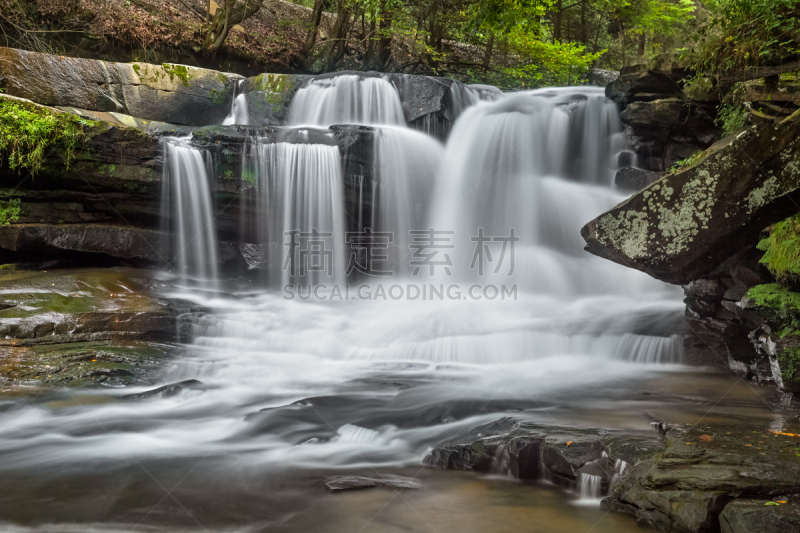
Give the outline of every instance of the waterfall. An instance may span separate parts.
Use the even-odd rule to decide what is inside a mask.
[[[314,79],[296,92],[291,104],[289,114],[289,123],[295,125],[308,125],[327,126],[338,124],[404,125],[405,121],[402,106],[396,90],[388,81],[380,77],[367,77],[356,75],[339,75],[331,77]]]
[[[578,486],[580,496],[580,500],[587,502],[598,502],[602,495],[602,477],[598,475],[594,475],[581,472],[579,473]]]
[[[274,284],[279,280],[283,284],[296,284],[343,283],[345,266],[345,224],[343,190],[340,156],[338,147],[320,144],[273,143],[257,140],[250,146],[250,158],[254,163],[257,181],[262,203],[262,238],[268,249],[270,282]]]
[[[234,87],[233,98],[229,115],[222,122],[223,125],[245,125],[249,124],[249,118],[247,106],[247,97],[246,93],[236,94],[239,91],[244,80],[239,80]]]
[[[215,230],[208,170],[211,165],[206,153],[188,145],[189,138],[167,138],[164,143],[164,163],[161,206],[163,219],[168,225],[165,229],[172,235],[170,246],[170,259],[174,259],[177,271],[181,277],[213,281],[218,279],[217,237]]]
[[[428,136],[412,129],[384,127],[377,131],[374,139],[375,169],[378,185],[377,201],[378,223],[374,230],[391,233],[393,241],[390,246],[388,266],[385,270],[393,270],[398,273],[402,273],[402,264],[409,254],[409,231],[423,228],[428,210],[435,177],[444,148],[440,143]]]

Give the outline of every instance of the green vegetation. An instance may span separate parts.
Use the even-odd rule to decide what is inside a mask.
[[[737,133],[749,125],[747,120],[748,112],[744,106],[738,106],[727,104],[722,104],[718,109],[718,114],[715,121],[718,127],[723,131],[723,135],[726,136]]]
[[[800,293],[793,292],[777,283],[757,285],[749,289],[746,296],[755,301],[756,305],[763,308],[764,315],[781,330],[776,333],[782,338],[800,330]]]
[[[778,355],[778,361],[781,371],[781,375],[784,380],[789,381],[794,380],[797,372],[800,371],[800,348],[794,348],[790,349],[783,349]]]
[[[668,170],[668,172],[676,172],[684,168],[690,167],[696,164],[704,154],[705,152],[701,150],[696,152],[688,158],[675,162]]]
[[[244,181],[253,185],[257,185],[257,180],[258,176],[256,171],[252,169],[243,169],[241,173],[241,177]]]
[[[766,266],[779,282],[790,285],[794,276],[800,276],[800,213],[772,226],[768,236],[759,241],[757,248],[765,252],[760,261]]]
[[[227,96],[226,92],[217,90],[218,89],[212,89],[210,92],[210,98],[213,104],[218,105],[223,105]]]
[[[19,171],[26,170],[34,174],[40,169],[46,156],[45,149],[57,145],[64,151],[64,165],[68,169],[75,151],[85,139],[83,126],[92,126],[93,122],[69,113],[53,113],[43,108],[24,102],[3,98],[0,102],[0,155],[7,160],[10,169]]]
[[[719,77],[753,66],[780,65],[798,57],[800,53],[800,0],[712,0],[705,5],[710,12],[710,16],[691,37],[693,46],[685,50],[684,54],[697,69]]]
[[[14,222],[17,222],[21,213],[20,202],[22,201],[18,198],[12,198],[4,200],[0,200],[0,225],[8,225]]]
[[[166,63],[162,65],[162,68],[169,77],[171,82],[176,77],[180,80],[181,84],[188,87],[192,76],[189,72],[188,66],[180,65],[175,65]]]

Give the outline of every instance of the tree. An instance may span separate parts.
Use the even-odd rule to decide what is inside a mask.
[[[209,16],[210,20],[203,43],[204,48],[214,54],[220,49],[228,35],[231,28],[235,25],[239,24],[259,11],[262,6],[261,0],[223,0],[223,3],[212,15],[209,8]]]

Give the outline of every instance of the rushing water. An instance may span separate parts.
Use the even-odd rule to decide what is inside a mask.
[[[611,186],[621,135],[615,107],[597,90],[583,88],[527,92],[506,97],[491,88],[458,89],[463,107],[445,146],[430,136],[406,127],[397,90],[383,77],[341,76],[317,80],[296,92],[289,121],[298,128],[346,123],[376,126],[372,231],[390,235],[377,266],[389,276],[360,276],[349,269],[340,151],[334,144],[251,141],[246,155],[264,209],[260,235],[270,257],[270,285],[223,279],[224,290],[205,291],[174,281],[167,293],[214,310],[192,321],[193,337],[164,372],[163,382],[198,378],[205,386],[172,397],[123,402],[113,390],[88,403],[84,394],[62,409],[43,407],[0,414],[2,467],[14,473],[33,472],[57,486],[72,482],[112,494],[120,513],[94,514],[85,520],[145,520],[158,485],[186,487],[182,496],[199,516],[224,520],[232,511],[207,508],[219,485],[224,502],[249,501],[232,522],[261,519],[260,526],[294,531],[303,520],[323,530],[325,520],[347,523],[328,508],[315,520],[300,496],[310,494],[312,472],[414,468],[431,446],[461,431],[509,414],[545,423],[648,428],[648,419],[632,401],[664,379],[681,380],[680,290],[583,252],[579,230],[582,224],[625,198]],[[170,211],[180,274],[197,279],[218,279],[204,153],[178,139],[167,142],[164,207]],[[324,269],[295,270],[283,255],[295,232],[332,234]],[[453,489],[469,512],[470,491],[483,490],[491,502],[501,490],[472,481]],[[598,477],[586,473],[577,490],[585,500],[600,497]],[[228,123],[241,124],[246,103],[237,96]],[[431,473],[422,475],[431,486],[448,485]],[[600,515],[587,515],[585,527],[576,521],[570,527],[588,528]],[[299,283],[326,284],[325,290],[301,289]],[[48,491],[33,483],[31,490],[45,498]],[[552,519],[550,531],[570,531]],[[75,521],[66,511],[54,520]],[[495,530],[516,530],[509,521]],[[151,517],[145,523],[174,523]]]

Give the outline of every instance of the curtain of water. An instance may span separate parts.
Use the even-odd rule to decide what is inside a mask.
[[[269,278],[272,283],[295,284],[343,283],[345,264],[344,205],[340,155],[337,147],[319,144],[268,143],[257,141],[251,145],[251,157],[254,162],[262,204],[262,238],[268,247],[268,255],[281,258],[280,262],[270,261]]]
[[[170,226],[166,229],[172,235],[171,240],[169,263],[173,260],[178,273],[185,278],[193,278],[205,280],[216,280],[218,276],[217,239],[214,222],[208,170],[210,166],[207,153],[188,145],[188,139],[173,139],[164,141],[164,164],[161,207],[163,220]]]

